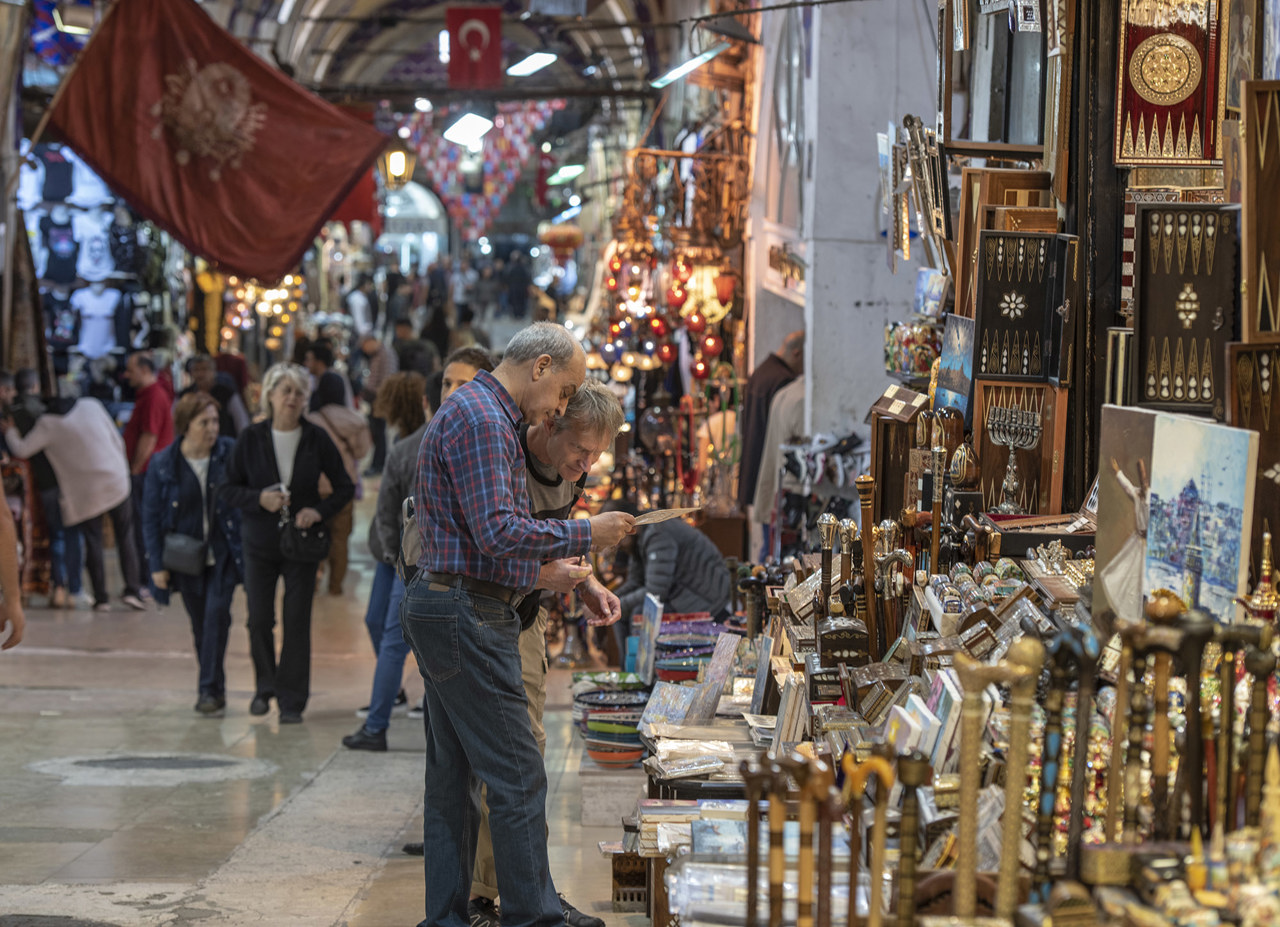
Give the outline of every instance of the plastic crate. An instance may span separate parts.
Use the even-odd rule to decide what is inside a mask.
[[[635,854],[623,853],[612,856],[612,896],[613,912],[618,913],[644,912],[647,907],[648,896],[647,879],[647,861]]]

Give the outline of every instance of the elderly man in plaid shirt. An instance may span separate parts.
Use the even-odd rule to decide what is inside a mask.
[[[635,530],[632,516],[613,512],[579,520],[535,520],[529,515],[524,456],[516,429],[520,422],[553,424],[586,376],[582,346],[560,325],[540,322],[514,335],[493,374],[482,371],[447,400],[428,426],[419,453],[415,503],[423,547],[418,574],[407,589],[401,621],[424,678],[427,727],[424,824],[425,916],[419,927],[466,927],[478,825],[481,782],[487,789],[503,927],[564,924],[564,913],[550,874],[546,842],[546,773],[529,724],[518,643],[522,623],[515,609],[533,589],[544,564],[572,573],[576,560],[590,551],[612,547]],[[604,596],[585,594],[584,605],[603,619],[610,609]]]

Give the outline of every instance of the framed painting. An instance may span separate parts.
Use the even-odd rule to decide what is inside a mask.
[[[1102,408],[1100,424],[1100,456],[1094,581],[1093,586],[1093,615],[1101,627],[1111,627],[1116,617],[1135,622],[1142,620],[1143,583],[1146,559],[1149,491],[1156,412],[1107,405]]]
[[[944,333],[942,353],[934,399],[934,408],[950,407],[957,409],[965,418],[967,427],[971,422],[971,406],[973,377],[974,321],[952,314],[947,317]]]
[[[1255,80],[1260,77],[1264,51],[1264,34],[1262,14],[1262,0],[1229,0],[1227,55],[1226,78],[1226,107],[1237,111],[1241,105],[1241,82]]]

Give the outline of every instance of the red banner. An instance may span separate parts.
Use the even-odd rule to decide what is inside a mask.
[[[59,92],[51,121],[69,145],[135,209],[170,232],[191,251],[218,264],[225,271],[271,282],[295,270],[322,225],[386,146],[387,137],[309,93],[254,55],[191,0],[116,0]]]
[[[503,80],[501,30],[502,7],[486,7],[451,7],[446,9],[446,25],[450,40],[449,83],[452,88],[475,89],[501,88]]]

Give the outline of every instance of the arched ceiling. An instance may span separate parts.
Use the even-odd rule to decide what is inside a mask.
[[[202,4],[218,21],[304,84],[327,95],[346,98],[387,99],[457,95],[448,86],[447,65],[439,60],[439,35],[445,24],[446,0],[208,0]],[[499,0],[503,13],[504,68],[537,50],[557,53],[556,63],[528,77],[506,77],[503,89],[488,94],[497,98],[653,96],[647,82],[661,70],[660,52],[668,43],[669,28],[642,25],[661,18],[663,0],[588,0],[586,17],[545,16],[528,12],[528,0]]]

